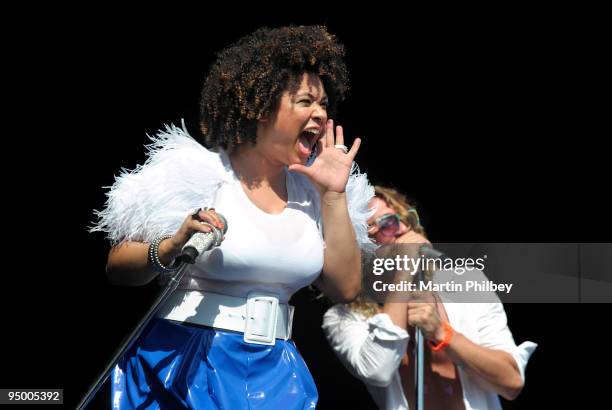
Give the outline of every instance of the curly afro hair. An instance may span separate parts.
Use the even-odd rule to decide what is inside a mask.
[[[203,86],[200,103],[200,125],[207,146],[231,150],[238,145],[247,142],[255,143],[257,121],[276,110],[283,92],[288,91],[293,94],[297,91],[302,75],[308,72],[319,75],[325,88],[329,100],[328,113],[331,117],[335,116],[337,103],[343,100],[349,86],[348,73],[344,60],[344,46],[323,26],[291,26],[279,28],[261,28],[218,53],[216,62],[214,62]]]

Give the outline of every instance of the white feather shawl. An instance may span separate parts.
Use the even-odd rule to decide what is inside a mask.
[[[212,206],[217,191],[221,184],[230,183],[233,179],[231,167],[222,161],[220,154],[208,150],[190,136],[186,130],[173,125],[168,125],[156,135],[150,137],[152,143],[147,145],[148,160],[131,171],[123,169],[107,193],[107,199],[104,210],[94,211],[98,219],[90,229],[90,232],[100,231],[105,233],[113,245],[126,240],[132,241],[151,242],[155,237],[176,232],[186,217],[199,207]],[[374,193],[374,188],[369,184],[366,174],[359,173],[359,169],[354,163],[346,188],[348,208],[355,231],[357,240],[361,247],[368,252],[375,248],[367,234],[367,220],[371,214],[368,204]],[[303,177],[303,187],[316,192],[313,186]]]

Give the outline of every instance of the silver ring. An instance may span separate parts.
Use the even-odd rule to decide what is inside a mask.
[[[340,149],[346,154],[348,153],[348,147],[344,145],[340,144],[335,144],[334,147]]]

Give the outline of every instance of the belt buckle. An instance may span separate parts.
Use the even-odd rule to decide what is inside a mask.
[[[244,336],[243,338],[245,342],[250,343],[268,345],[275,345],[278,308],[278,299],[275,295],[258,292],[253,292],[247,295],[246,314]]]

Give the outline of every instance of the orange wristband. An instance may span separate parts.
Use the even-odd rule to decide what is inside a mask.
[[[431,349],[434,351],[438,351],[448,346],[454,334],[454,330],[453,329],[447,321],[442,321],[442,324],[445,332],[444,337],[442,341],[436,345],[435,345],[430,341],[429,341]]]

